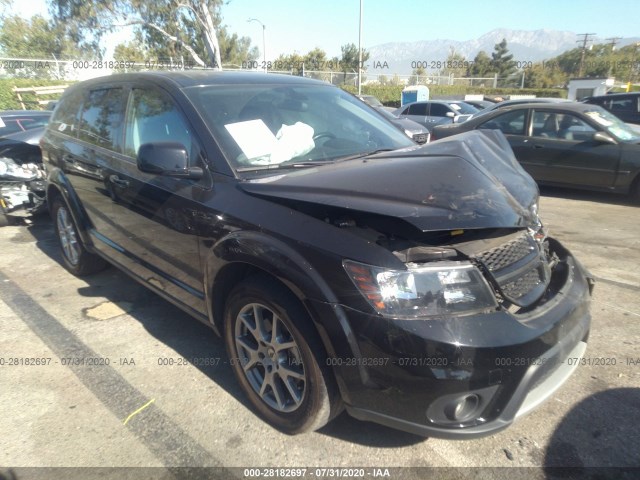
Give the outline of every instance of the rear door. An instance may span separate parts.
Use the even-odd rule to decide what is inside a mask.
[[[427,123],[432,126],[443,124],[453,123],[453,119],[456,114],[452,108],[445,104],[439,103],[429,103],[430,107],[427,118]],[[447,116],[447,114],[451,114],[451,116]]]
[[[131,88],[126,117],[123,154],[110,167],[104,176],[112,205],[111,214],[112,227],[110,236],[119,255],[132,271],[161,292],[177,300],[196,314],[205,314],[203,278],[198,251],[198,242],[194,225],[194,214],[200,210],[196,198],[201,198],[209,187],[207,177],[199,181],[144,173],[137,168],[137,153],[140,146],[147,143],[164,142],[179,142],[185,147],[194,166],[202,161],[200,143],[196,138],[190,125],[177,104],[169,93],[155,86],[134,84]]]
[[[415,103],[410,105],[405,109],[403,114],[407,116],[410,119],[425,126],[428,126],[427,116],[428,112],[428,104],[424,103]]]
[[[593,136],[598,130],[578,113],[562,111],[549,111],[541,108],[532,110],[531,136],[526,139],[527,145],[517,151],[516,155],[522,164],[536,180],[547,183],[604,188],[610,187],[614,184],[619,163],[621,151],[619,145],[594,141]]]

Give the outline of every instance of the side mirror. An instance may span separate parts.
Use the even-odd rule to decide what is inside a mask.
[[[188,154],[185,147],[181,143],[175,142],[154,142],[141,145],[138,151],[137,160],[138,169],[142,172],[173,177],[198,180],[203,176],[203,170],[199,167],[189,167]]]
[[[593,136],[594,141],[602,143],[617,144],[617,143],[613,137],[612,137],[608,134],[604,132],[596,132]]]
[[[447,112],[446,115],[446,117],[453,118],[457,115],[453,112]]]

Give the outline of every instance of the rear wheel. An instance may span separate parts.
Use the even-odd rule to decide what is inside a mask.
[[[268,276],[258,275],[247,280],[232,290],[225,308],[225,341],[233,369],[242,388],[261,417],[281,431],[292,434],[315,430],[322,427],[339,412],[341,404],[332,374],[326,363],[326,355],[308,315],[299,303],[287,289]]]
[[[59,242],[65,267],[72,273],[77,276],[82,276],[97,272],[105,268],[107,264],[102,258],[87,251],[83,244],[72,216],[67,206],[62,199],[58,198],[53,203],[52,210],[54,226]]]
[[[640,204],[640,177],[638,177],[634,182],[631,188],[630,193],[631,200],[636,204]]]

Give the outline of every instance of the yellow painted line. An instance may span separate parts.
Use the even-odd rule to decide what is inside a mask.
[[[151,400],[141,407],[132,413],[124,420],[123,424],[126,425],[130,419],[139,413],[150,405],[155,401],[155,399],[151,399]]]

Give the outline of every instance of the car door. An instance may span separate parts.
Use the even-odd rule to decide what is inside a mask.
[[[104,186],[104,169],[109,165],[122,147],[122,127],[126,98],[126,92],[124,86],[102,85],[87,91],[80,91],[76,97],[68,99],[64,106],[68,111],[63,113],[51,128],[60,133],[60,154],[51,160],[63,170],[75,194],[79,198],[91,224],[91,233],[94,237],[107,239],[111,233],[113,220],[110,197]],[[96,242],[97,247],[103,242]]]
[[[516,152],[518,159],[537,181],[553,184],[570,185],[601,188],[613,187],[620,158],[621,151],[619,145],[595,141],[592,136],[598,131],[592,124],[575,112],[538,108],[531,111],[531,136],[526,138],[525,145]]]
[[[502,112],[492,117],[478,126],[479,129],[491,129],[500,130],[507,138],[516,158],[527,172],[535,179],[542,173],[543,164],[538,164],[535,158],[528,157],[529,145],[529,140],[525,133],[528,131],[529,111],[525,108],[510,108],[508,111]]]
[[[199,211],[195,199],[209,188],[207,179],[193,180],[146,173],[140,171],[137,166],[137,151],[141,145],[158,142],[176,142],[184,145],[192,162],[200,162],[200,147],[188,122],[171,96],[161,89],[148,86],[132,85],[127,111],[123,155],[104,172],[105,184],[112,202],[111,212],[114,219],[110,237],[123,260],[134,273],[161,292],[171,297],[199,315],[205,314],[202,268],[200,264],[196,232],[193,226],[193,212]]]
[[[415,103],[410,105],[403,111],[402,115],[424,126],[428,126],[427,116],[428,110],[428,104],[424,103]]]
[[[434,126],[436,125],[453,123],[453,120],[456,115],[456,113],[452,108],[445,104],[439,103],[430,103],[429,106],[430,107],[428,112],[427,121],[428,125]]]

